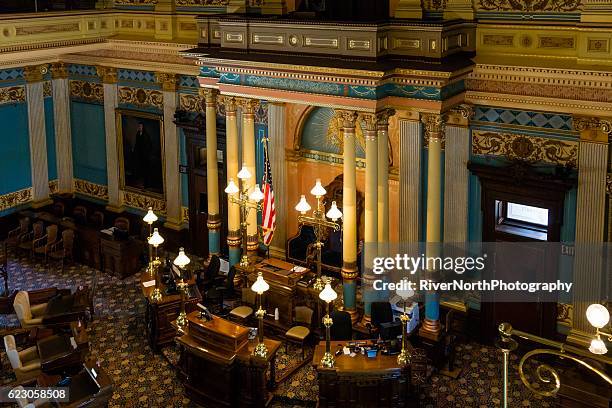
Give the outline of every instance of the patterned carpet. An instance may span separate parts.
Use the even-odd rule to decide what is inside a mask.
[[[97,275],[98,289],[95,300],[96,315],[94,321],[88,326],[91,353],[118,385],[110,403],[110,407],[190,407],[195,405],[183,396],[183,387],[177,377],[173,366],[176,356],[172,346],[157,354],[153,353],[147,344],[143,319],[145,303],[140,291],[138,275],[120,280],[81,265],[68,266],[63,273],[58,268],[31,263],[29,259],[9,260],[10,288],[27,290],[55,286],[62,288],[73,288],[78,285],[93,285],[93,280]],[[471,343],[460,345],[457,350],[457,365],[462,367],[461,375],[456,379],[434,374],[420,396],[423,406],[428,408],[445,407],[495,407],[501,405],[500,354],[496,349]],[[316,372],[307,364],[278,386],[271,407],[315,407],[318,393]],[[520,383],[516,369],[517,358],[513,356],[511,375],[510,407],[546,407],[554,405],[550,400],[544,401],[534,396]],[[277,360],[277,379],[302,360],[299,347],[290,346],[288,356],[281,347]],[[9,363],[3,349],[0,355],[1,372],[0,385],[13,380]],[[19,323],[15,315],[0,315],[0,328],[18,327]],[[309,347],[307,355],[313,352]]]

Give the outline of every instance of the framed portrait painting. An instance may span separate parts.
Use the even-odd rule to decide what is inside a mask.
[[[163,197],[165,189],[164,182],[164,166],[163,121],[161,115],[131,110],[117,110],[117,122],[118,146],[120,161],[120,176],[122,189],[135,191],[142,194]]]

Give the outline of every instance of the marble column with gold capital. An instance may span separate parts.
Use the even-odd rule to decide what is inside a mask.
[[[239,145],[237,119],[237,103],[235,98],[230,96],[223,97],[225,106],[226,118],[226,167],[227,183],[231,180],[238,184],[237,174],[239,170]],[[228,228],[227,240],[229,249],[229,261],[231,266],[239,263],[241,255],[240,213],[240,209],[238,205],[231,202],[228,195],[228,218],[227,222]]]
[[[356,165],[355,132],[358,115],[356,111],[337,111],[337,117],[343,130],[343,227],[342,231],[343,247],[343,263],[341,271],[343,280],[344,310],[350,313],[353,323],[357,322],[358,317],[356,309],[356,279],[358,275],[357,258],[357,230],[356,207]]]
[[[122,199],[120,192],[120,185],[118,155],[112,152],[118,152],[116,126],[116,109],[118,105],[117,76],[117,69],[111,67],[97,66],[97,74],[102,79],[104,96],[104,109],[105,125],[107,174],[108,200],[107,209],[114,212],[123,212]]]
[[[209,233],[209,255],[220,255],[220,234],[221,222],[219,208],[218,163],[217,165],[217,143],[216,110],[218,90],[211,88],[205,88],[203,91],[205,97],[206,121],[206,141],[207,163],[207,184],[208,214],[207,225]]]
[[[423,114],[421,119],[425,130],[425,138],[428,145],[427,190],[426,219],[426,257],[439,257],[441,240],[442,190],[442,148],[444,133],[443,123],[441,114]],[[437,292],[432,291],[425,294],[425,318],[419,332],[420,336],[433,340],[437,340],[441,333],[441,327],[439,319],[439,296]],[[426,271],[432,277],[437,271]]]
[[[36,208],[50,204],[51,202],[49,187],[47,154],[43,86],[43,76],[48,72],[48,65],[41,65],[29,66],[24,68],[24,75],[27,82],[26,87],[26,97],[28,112],[28,120],[29,136],[33,202],[32,206]]]
[[[574,127],[580,134],[576,220],[575,250],[573,280],[573,312],[572,327],[566,341],[579,345],[588,347],[595,331],[586,318],[586,310],[591,303],[600,303],[606,299],[607,293],[602,293],[602,281],[606,272],[602,252],[605,230],[606,192],[606,183],[609,149],[609,139],[612,132],[612,121],[593,117],[573,117]]]
[[[361,286],[362,292],[362,298],[364,305],[364,314],[361,324],[365,325],[370,322],[371,310],[371,303],[376,300],[376,294],[372,286],[374,281],[377,277],[373,272],[373,259],[377,256],[378,250],[378,157],[377,117],[373,114],[361,114],[362,126],[364,130],[366,163],[365,174],[365,190],[364,245],[364,260]]]
[[[378,154],[378,170],[377,175],[378,193],[377,197],[378,203],[378,242],[384,246],[388,245],[389,239],[389,138],[388,134],[389,122],[389,118],[395,114],[395,110],[391,109],[386,109],[376,113]]]
[[[255,146],[256,142],[255,133],[255,112],[259,105],[258,100],[248,99],[244,99],[239,101],[242,111],[242,161],[241,166],[246,166],[251,175],[251,179],[245,180],[250,194],[251,189],[258,183],[256,177],[256,150]],[[256,252],[259,244],[258,240],[257,211],[253,210],[248,212],[247,221],[247,246],[248,252]]]
[[[73,172],[72,149],[71,131],[70,110],[70,93],[69,89],[67,65],[61,62],[52,64],[52,69],[51,67],[55,135],[57,164],[58,186],[59,192],[66,193],[72,192],[73,188]]]

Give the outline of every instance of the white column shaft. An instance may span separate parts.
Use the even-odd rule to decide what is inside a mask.
[[[104,97],[104,107],[105,125],[106,145],[107,179],[108,195],[109,197],[108,206],[113,209],[120,209],[122,202],[120,195],[120,188],[118,155],[116,125],[116,114],[115,110],[118,106],[117,87],[116,83],[103,83]]]
[[[177,94],[173,91],[164,91],[163,96],[164,140],[165,172],[166,208],[166,223],[177,228],[180,224],[181,214],[181,188],[179,168],[179,132],[173,121],[177,103]]]
[[[468,237],[468,192],[469,172],[467,168],[467,163],[469,159],[470,131],[468,127],[446,126],[445,170],[444,177],[445,182],[444,205],[444,242],[459,243],[466,242]]]
[[[58,180],[58,188],[60,192],[72,192],[73,184],[72,142],[71,137],[70,108],[70,101],[69,94],[68,79],[64,78],[57,78],[52,81],[53,102],[56,150],[56,156]]]
[[[27,83],[26,90],[28,117],[30,152],[33,196],[33,201],[42,203],[49,199],[49,187],[46,140],[45,118],[43,92],[43,82]]]
[[[421,123],[417,121],[400,120],[399,181],[399,225],[400,223],[399,236],[400,242],[419,242],[420,221],[421,167],[421,152],[422,146]]]

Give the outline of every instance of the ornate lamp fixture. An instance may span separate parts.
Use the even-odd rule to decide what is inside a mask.
[[[596,335],[594,339],[592,339],[589,349],[590,352],[597,355],[604,355],[609,351],[601,337],[606,337],[608,341],[612,341],[612,334],[601,331],[601,329],[610,323],[610,314],[606,307],[600,304],[591,304],[586,311],[586,317],[591,325],[596,328]]]
[[[152,209],[152,207],[148,207],[148,211],[146,215],[143,217],[143,221],[149,225],[149,234],[147,240],[151,238],[152,234],[152,224],[158,220],[158,218],[154,213]],[[151,269],[152,257],[153,256],[152,251],[153,253],[152,245],[149,244],[149,248],[148,246],[149,252],[149,262],[148,271],[151,275],[153,274],[153,270]]]
[[[185,298],[186,292],[188,285],[183,279],[184,275],[184,267],[190,263],[190,259],[186,255],[183,247],[179,248],[179,252],[178,256],[174,259],[173,264],[177,266],[181,273],[180,280],[177,285],[180,291],[181,295],[181,309],[176,321],[177,325],[182,329],[186,326],[187,322],[187,317],[185,309]]]
[[[248,267],[249,263],[247,253],[247,228],[248,226],[247,217],[251,209],[255,209],[257,211],[261,210],[261,206],[260,201],[265,197],[260,189],[258,184],[255,185],[250,193],[245,185],[245,181],[251,178],[251,174],[244,163],[242,169],[238,172],[237,176],[239,180],[240,187],[236,185],[233,179],[231,179],[224,191],[229,195],[230,202],[236,204],[240,207],[240,222],[242,237],[242,256],[240,262],[241,267]],[[239,193],[238,197],[234,196]]]
[[[157,228],[155,228],[152,235],[148,240],[148,243],[154,247],[154,259],[150,263],[150,270],[157,272],[156,268],[159,266],[160,262],[158,258],[158,246],[164,243],[164,239],[159,233]],[[156,277],[155,282],[155,288],[151,295],[151,300],[154,302],[159,302],[162,298],[162,294],[159,288],[158,277]]]
[[[410,317],[407,313],[407,309],[406,308],[408,299],[414,296],[414,291],[410,289],[397,289],[396,292],[403,300],[403,308],[404,306],[403,314],[399,317],[402,324],[402,345],[400,354],[397,357],[397,361],[400,366],[404,366],[410,363],[411,356],[409,352],[406,347],[407,326],[409,321],[410,321]]]
[[[330,329],[333,323],[333,321],[330,315],[330,303],[337,298],[337,294],[331,287],[330,283],[331,279],[328,278],[323,289],[319,294],[319,298],[325,302],[327,306],[326,313],[323,319],[323,323],[326,329],[326,350],[324,355],[321,360],[321,365],[325,368],[333,368],[335,363],[335,359],[330,350]]]
[[[315,232],[316,240],[315,244],[316,252],[317,278],[313,286],[317,290],[322,290],[324,285],[321,276],[321,256],[323,243],[322,241],[324,231],[329,228],[335,231],[340,231],[340,224],[335,221],[342,219],[342,213],[338,208],[335,201],[333,201],[330,209],[325,215],[325,203],[320,199],[326,194],[326,190],[321,184],[321,180],[316,178],[316,185],[311,189],[310,193],[316,197],[317,201],[316,207],[311,216],[304,215],[312,209],[306,200],[305,195],[301,195],[301,198],[295,209],[302,214],[298,216],[298,223],[301,225],[308,225],[313,227]],[[326,216],[331,220],[327,221]]]
[[[258,272],[258,275],[256,280],[251,287],[251,290],[258,294],[259,302],[259,307],[256,313],[256,317],[258,318],[258,343],[253,351],[253,355],[257,357],[266,358],[268,351],[266,346],[264,342],[263,327],[263,319],[265,315],[265,311],[262,307],[262,299],[263,293],[269,289],[269,284],[265,281],[263,277],[262,272]]]

